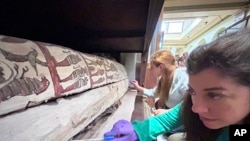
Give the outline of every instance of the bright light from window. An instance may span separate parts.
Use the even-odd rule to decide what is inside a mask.
[[[183,21],[179,21],[181,22],[168,22],[168,27],[167,32],[170,33],[181,33],[183,29]]]
[[[164,21],[161,26],[161,30],[162,32],[166,32],[166,23]]]

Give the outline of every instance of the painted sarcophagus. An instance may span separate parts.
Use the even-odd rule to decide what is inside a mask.
[[[35,140],[66,141],[70,140],[73,136],[83,130],[97,118],[110,108],[115,103],[119,103],[119,99],[128,91],[128,80],[126,71],[123,65],[115,61],[94,55],[75,51],[69,48],[57,45],[18,38],[0,35],[0,126],[0,140],[22,141]]]
[[[31,106],[37,105],[55,98],[81,93],[85,91],[116,82],[127,79],[127,73],[123,66],[118,62],[105,58],[72,50],[69,48],[57,45],[12,37],[0,35],[0,115],[4,115],[18,110],[25,109]]]

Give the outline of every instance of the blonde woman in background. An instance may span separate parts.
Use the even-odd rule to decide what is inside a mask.
[[[143,92],[146,96],[153,97],[158,100],[155,104],[156,111],[155,109],[154,113],[156,115],[166,112],[166,109],[172,108],[183,100],[185,93],[186,95],[186,91],[188,88],[188,76],[186,72],[186,68],[185,67],[181,68],[177,68],[175,64],[175,58],[170,51],[166,50],[161,50],[156,52],[151,56],[150,63],[151,68],[150,69],[153,74],[158,80],[157,85],[155,88],[151,89],[147,89],[141,86],[140,86],[136,80],[132,80],[131,82],[138,91]]]

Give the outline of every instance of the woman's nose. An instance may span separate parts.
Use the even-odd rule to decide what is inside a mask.
[[[201,113],[205,113],[208,112],[208,109],[206,105],[206,102],[202,100],[203,99],[196,97],[198,96],[194,96],[192,99],[192,103],[193,103],[192,107],[192,111],[195,113],[199,113],[197,114]]]

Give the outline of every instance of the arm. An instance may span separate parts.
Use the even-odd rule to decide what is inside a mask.
[[[163,114],[157,116],[151,117],[145,120],[141,121],[135,121],[131,124],[133,124],[133,127],[140,141],[148,141],[155,140],[157,136],[165,132],[168,132],[176,128],[181,125],[179,114],[181,108],[182,102],[171,109],[167,112]]]
[[[135,89],[136,89],[140,92],[143,92],[144,88],[145,87],[140,86],[137,80],[133,80],[132,79],[131,84],[133,84]]]
[[[147,95],[145,96],[155,97],[156,87],[155,87],[151,89],[148,89],[144,88],[143,90],[143,94]]]
[[[134,80],[133,80],[130,82],[134,85],[135,89],[136,89],[140,92],[144,92],[142,93],[145,94],[145,95],[154,97],[155,91],[156,91],[156,87],[155,87],[152,89],[148,89],[143,87],[138,84],[138,81]]]
[[[117,137],[112,141],[139,141],[137,140],[144,141],[150,141],[155,140],[157,136],[165,132],[168,132],[182,125],[180,118],[180,110],[182,106],[182,103],[180,103],[174,107],[167,112],[161,115],[152,117],[142,121],[135,121],[132,123],[126,120],[120,120],[118,121],[114,124],[112,129],[104,134],[104,136],[113,136]]]

